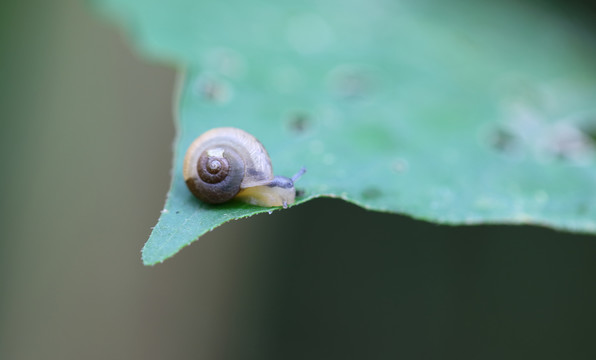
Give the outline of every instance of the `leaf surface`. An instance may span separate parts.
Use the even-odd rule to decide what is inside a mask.
[[[304,192],[296,204],[321,196],[338,197],[372,210],[398,213],[445,224],[531,223],[580,232],[596,232],[596,158],[593,137],[596,127],[596,52],[594,36],[544,10],[508,2],[443,1],[407,2],[376,0],[272,1],[117,0],[96,0],[97,8],[123,25],[141,51],[152,57],[174,62],[185,69],[177,104],[177,127],[172,182],[165,208],[143,251],[144,264],[158,264],[221,223],[271,210],[234,202],[219,206],[204,205],[189,193],[182,178],[182,159],[191,141],[209,128],[224,126],[240,127],[256,136],[268,149],[276,175],[291,176],[304,166],[309,170],[296,185]]]

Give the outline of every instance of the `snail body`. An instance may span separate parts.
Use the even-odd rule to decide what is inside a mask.
[[[229,127],[211,129],[201,135],[191,144],[186,153],[183,166],[183,176],[189,190],[198,198],[206,203],[215,204],[223,203],[235,198],[251,204],[265,207],[278,206],[286,207],[294,202],[296,192],[293,183],[305,172],[302,170],[292,178],[280,176],[274,176],[270,158],[264,147],[254,136],[240,129]]]

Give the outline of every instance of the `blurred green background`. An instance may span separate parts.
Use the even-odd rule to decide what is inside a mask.
[[[596,238],[531,227],[480,226],[452,228],[420,222],[401,216],[368,212],[337,200],[318,200],[287,210],[230,223],[209,234],[165,263],[152,267],[142,267],[139,252],[162,208],[170,177],[171,145],[174,134],[172,119],[172,94],[175,88],[176,67],[139,58],[118,29],[93,15],[79,0],[48,2],[34,0],[27,2],[4,2],[0,7],[1,200],[0,207],[0,359],[421,359],[432,358],[495,359],[594,359],[596,327]],[[553,4],[573,21],[583,21],[589,27],[593,7],[587,3]]]

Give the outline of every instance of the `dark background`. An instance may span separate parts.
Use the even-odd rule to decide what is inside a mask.
[[[458,359],[596,359],[596,237],[558,232],[543,228],[498,226],[446,227],[418,221],[402,216],[368,212],[338,200],[322,199],[270,215],[262,215],[224,225],[164,263],[151,268],[141,266],[140,250],[158,216],[168,187],[173,135],[172,102],[176,73],[174,65],[141,59],[117,28],[94,16],[80,1],[2,2],[0,15],[0,359]],[[549,6],[573,23],[593,33],[594,2],[527,0],[528,6]]]

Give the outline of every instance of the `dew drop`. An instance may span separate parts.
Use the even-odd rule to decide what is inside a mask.
[[[381,190],[375,187],[370,187],[365,189],[364,189],[361,194],[362,197],[367,200],[373,200],[381,197],[383,195],[382,194]]]
[[[270,77],[270,81],[273,87],[279,92],[287,94],[295,92],[300,90],[304,83],[304,79],[300,72],[293,66],[286,65],[274,68],[271,73]]]
[[[323,163],[328,166],[334,164],[335,162],[335,155],[331,153],[326,153],[323,157]]]
[[[311,153],[316,154],[321,154],[324,150],[324,144],[322,141],[318,140],[314,140],[310,142],[309,147]]]
[[[298,52],[302,54],[310,54],[320,52],[326,49],[332,42],[334,38],[333,31],[327,22],[319,14],[304,14],[292,18],[289,21],[286,33],[287,39],[291,46]]]
[[[332,92],[340,98],[351,99],[361,98],[372,91],[372,81],[369,70],[364,66],[356,64],[341,64],[332,69],[327,76],[327,81]]]
[[[291,114],[289,118],[289,126],[291,130],[297,133],[301,133],[305,131],[309,126],[310,125],[310,121],[308,115],[302,112],[297,112],[292,114]]]
[[[543,204],[547,202],[549,198],[549,196],[547,192],[543,190],[537,190],[534,194],[534,200],[539,204]]]
[[[246,70],[246,63],[241,55],[237,52],[228,48],[221,48],[217,47],[207,51],[203,61],[204,68],[209,70],[231,78],[239,78],[243,76]]]
[[[595,150],[593,142],[590,137],[583,133],[578,127],[573,124],[564,122],[559,122],[550,127],[542,144],[543,149],[550,155],[556,158],[569,161],[578,165],[586,163]]]
[[[511,153],[515,151],[518,145],[518,140],[514,134],[510,130],[505,127],[496,127],[490,131],[486,139],[490,147],[491,147],[500,152]]]
[[[393,162],[391,166],[392,170],[398,173],[403,173],[407,171],[409,167],[409,164],[407,160],[400,158],[398,158]]]
[[[211,74],[203,74],[197,78],[194,87],[194,92],[207,101],[219,104],[224,104],[230,101],[233,96],[233,90],[230,84],[223,79]]]

